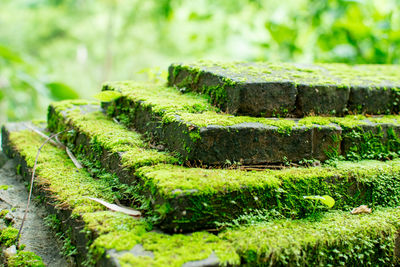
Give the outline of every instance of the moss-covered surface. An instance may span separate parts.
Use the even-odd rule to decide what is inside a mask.
[[[180,266],[186,262],[206,259],[214,253],[222,265],[245,263],[260,265],[269,263],[284,264],[288,262],[295,262],[304,265],[314,261],[323,265],[351,264],[395,265],[394,246],[397,228],[399,230],[399,209],[378,209],[371,215],[351,216],[346,212],[338,211],[319,216],[315,222],[309,219],[297,220],[276,220],[261,222],[248,221],[247,225],[243,225],[238,228],[229,228],[216,235],[205,232],[197,232],[187,235],[177,234],[171,235],[152,231],[152,222],[146,218],[136,219],[127,215],[108,211],[102,206],[87,199],[86,196],[95,196],[112,202],[112,191],[105,181],[94,179],[84,170],[77,170],[64,151],[47,144],[43,149],[39,158],[37,173],[39,185],[43,187],[52,205],[62,204],[63,208],[72,209],[72,218],[83,221],[87,238],[91,238],[90,252],[86,264],[93,264],[107,258],[104,253],[113,249],[118,252],[113,254],[122,266]],[[390,163],[371,161],[360,164],[338,162],[333,169],[336,173],[351,173],[361,180],[372,181],[382,174],[382,179],[395,183],[396,178],[383,179],[384,175],[397,175],[398,169],[396,160]],[[3,136],[3,145],[11,155],[20,155],[26,162],[32,168],[36,150],[44,140],[33,132],[22,131]],[[276,171],[266,172],[279,176],[282,180],[300,177],[305,180],[315,175],[311,169],[300,170],[289,169],[282,172]],[[387,198],[379,199],[377,205],[385,205],[386,200],[392,199],[391,205],[397,205],[397,200],[393,200],[393,195],[399,196],[398,191],[385,193]],[[138,256],[129,251],[139,244],[151,255]],[[141,171],[150,175],[153,167],[153,174],[161,170],[159,166],[147,166]],[[305,186],[309,188],[315,186],[308,181],[303,184],[300,180],[291,186]],[[396,191],[396,186],[379,183],[383,193],[389,187]],[[167,184],[170,177],[157,174],[159,181]],[[335,186],[336,190],[340,190],[340,179],[335,175]],[[277,190],[282,194],[289,191],[289,187]],[[205,175],[219,170],[203,170]],[[171,166],[179,174],[180,166]],[[183,183],[182,189],[189,188],[188,184]],[[182,180],[192,178],[180,175]],[[344,257],[349,254],[356,257]],[[227,178],[226,183],[233,183]],[[376,193],[380,198],[382,193]],[[270,186],[275,186],[273,181]]]
[[[23,248],[19,248],[16,254],[10,257],[9,255],[5,255],[2,250],[6,249],[15,244],[16,238],[19,230],[10,225],[5,228],[0,230],[0,260],[3,260],[6,266],[13,267],[23,267],[27,266],[32,267],[43,267],[45,266],[40,256],[39,256],[32,252],[28,251],[24,251]],[[8,212],[8,210],[2,210],[0,213],[0,221]]]
[[[194,91],[209,97],[213,104],[232,114],[250,114],[256,116],[303,116],[313,114],[329,115],[355,113],[381,114],[398,113],[399,94],[397,89],[400,85],[399,67],[392,65],[361,65],[351,66],[344,64],[323,64],[305,65],[289,63],[256,63],[234,62],[227,63],[200,61],[188,64],[172,64],[169,69],[168,81],[170,86],[175,86],[185,91]]]
[[[138,220],[123,214],[106,211],[105,207],[87,198],[90,197],[97,197],[113,203],[113,186],[101,179],[94,179],[85,169],[77,170],[65,151],[47,144],[43,148],[39,157],[37,168],[37,184],[45,190],[47,196],[53,205],[71,210],[71,218],[75,218],[79,221],[81,217],[88,231],[87,236],[94,236],[105,235],[99,237],[98,241],[94,241],[87,264],[92,264],[102,256],[105,249],[127,249],[131,244],[132,248],[137,242],[147,242],[155,244],[163,242],[170,235],[148,232],[153,227],[150,223],[143,219]],[[238,257],[234,250],[225,241],[207,242],[213,239],[213,235],[206,233],[199,233],[192,237],[178,236],[167,245],[175,250],[160,250],[159,255],[155,254],[155,261],[168,262],[175,266],[179,266],[184,262],[194,260],[200,260],[208,257],[208,252],[214,251],[222,262],[238,262]],[[3,146],[7,147],[4,151],[9,151],[10,155],[20,155],[29,168],[33,167],[37,150],[43,141],[43,138],[33,132],[27,131],[12,132],[7,134],[3,127]],[[198,247],[199,241],[202,245]],[[179,251],[181,256],[177,257]],[[110,239],[111,234],[115,235]]]
[[[400,208],[376,210],[370,215],[366,214],[355,216],[345,212],[329,212],[316,219],[265,221],[239,227],[235,229],[230,229],[220,234],[221,238],[230,242],[237,248],[244,262],[250,265],[278,266],[393,266],[399,263],[399,259],[395,259],[394,251],[395,243],[399,237],[400,217]]]
[[[61,139],[77,140],[78,134],[82,134],[90,140],[90,149],[98,153],[85,153],[91,156],[90,160],[95,161],[99,161],[106,153],[111,154],[117,154],[120,159],[123,166],[129,168],[134,169],[138,167],[160,163],[173,163],[178,161],[174,157],[163,152],[158,152],[157,150],[149,148],[149,144],[144,141],[140,134],[128,130],[124,127],[115,123],[112,119],[106,117],[98,108],[98,103],[90,103],[84,106],[89,110],[86,111],[75,104],[76,100],[71,101],[63,101],[52,104],[49,109],[48,128],[54,132],[59,132],[65,130],[73,130],[69,132],[61,135]],[[78,152],[88,152],[82,143],[79,147],[71,147]]]
[[[273,82],[290,82],[296,84],[304,84],[313,86],[324,85],[335,85],[339,87],[361,86],[386,89],[391,86],[396,87],[400,85],[400,67],[393,65],[360,65],[352,66],[344,64],[323,64],[305,65],[289,63],[272,63],[260,62],[256,63],[234,62],[223,62],[200,61],[188,64],[173,64],[174,69],[172,74],[176,76],[181,69],[188,69],[197,73],[201,71],[212,72],[228,78],[238,83]]]
[[[170,231],[186,231],[200,228],[213,228],[215,220],[228,221],[247,209],[273,207],[286,216],[296,218],[306,216],[312,207],[312,203],[303,199],[304,195],[332,195],[337,201],[337,208],[343,209],[364,203],[387,206],[400,201],[397,195],[400,179],[393,171],[400,163],[396,161],[383,162],[375,161],[356,163],[337,162],[335,166],[329,166],[309,168],[292,168],[276,171],[268,170],[260,172],[249,172],[237,170],[190,168],[168,164],[157,164],[139,167],[134,162],[132,166],[124,164],[122,159],[112,165],[108,164],[110,157],[103,155],[107,160],[99,159],[99,167],[115,173],[120,177],[120,181],[134,181],[138,182],[133,189],[136,195],[146,195],[147,199],[141,198],[155,215],[161,227]],[[92,155],[102,151],[108,150],[107,136],[116,129],[121,129],[117,137],[136,134],[111,121],[96,110],[85,114],[69,108],[70,112],[64,117],[55,113],[49,117],[51,124],[58,125],[56,131],[70,127],[76,130],[74,137],[69,139],[70,144],[76,144],[78,136],[86,136],[90,137],[80,147],[78,151],[85,151],[84,155]],[[128,149],[125,145],[121,148],[133,150],[131,157],[135,157],[135,144],[131,142]],[[129,179],[124,177],[123,168],[127,168],[131,170]],[[364,169],[367,180],[358,172]],[[118,138],[112,140],[119,146]],[[123,152],[115,148],[114,153]],[[150,158],[148,162],[157,162]],[[87,127],[77,125],[90,125]],[[101,121],[107,121],[106,125]],[[159,155],[155,154],[156,160]]]
[[[12,246],[10,245],[14,245],[17,237],[18,231],[19,230],[11,226],[8,227],[0,231],[0,245],[6,247],[6,248]]]
[[[314,157],[322,160],[340,155],[350,159],[390,159],[398,156],[400,149],[398,134],[400,115],[389,115],[368,117],[361,115],[350,115],[343,117],[331,117],[311,116],[299,119],[287,119],[235,116],[218,112],[210,108],[194,112],[193,103],[201,97],[188,94],[183,95],[177,91],[171,91],[171,88],[146,84],[127,82],[107,83],[103,89],[119,91],[122,96],[107,106],[109,114],[118,118],[121,122],[142,132],[146,132],[157,141],[165,143],[170,149],[175,150],[181,155],[181,160],[188,159],[192,161],[200,160],[204,162],[218,161],[222,165],[226,160],[237,160],[231,158],[223,158],[217,159],[211,158],[211,153],[204,155],[197,151],[212,149],[208,145],[213,142],[212,148],[216,147],[221,158],[225,150],[224,143],[225,138],[220,139],[212,139],[205,130],[216,131],[214,126],[225,127],[218,130],[219,134],[214,133],[214,135],[221,135],[225,132],[234,132],[244,127],[255,132],[263,131],[263,127],[272,127],[275,131],[287,138],[274,146],[282,146],[291,142],[299,143],[316,142],[315,140],[291,139],[292,133],[296,131],[317,131],[322,128],[329,132],[326,138],[321,141],[326,147],[319,152],[308,155],[304,154],[304,158]],[[259,151],[258,147],[254,147],[252,138],[241,140],[239,135],[230,135],[233,141],[231,145],[247,145],[242,151],[252,151],[253,159],[244,158],[245,162],[261,163],[263,159],[257,157]],[[183,99],[181,106],[175,110],[176,104],[169,105],[170,99],[164,99],[157,94],[163,95],[164,90],[170,95],[175,95],[171,99]],[[147,96],[142,96],[143,87],[147,88]],[[188,105],[182,104],[191,96],[193,101],[187,101]],[[310,144],[310,150],[319,146],[316,144]],[[292,161],[291,155],[286,155],[287,160]],[[272,162],[280,162],[283,158],[279,158]],[[183,130],[178,133],[178,124]],[[238,162],[241,157],[237,154]],[[341,129],[341,134],[336,130]],[[301,152],[298,150],[296,155]]]
[[[45,265],[42,260],[41,257],[32,252],[24,251],[18,251],[16,255],[13,256],[8,259],[8,266],[11,267],[45,267]]]

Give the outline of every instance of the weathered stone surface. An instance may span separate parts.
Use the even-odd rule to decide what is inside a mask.
[[[129,127],[133,128],[142,133],[146,134],[157,143],[163,143],[172,151],[178,152],[182,159],[210,165],[220,165],[229,162],[247,164],[280,163],[290,161],[299,161],[303,159],[312,159],[323,160],[327,158],[325,151],[329,146],[338,147],[340,140],[327,137],[340,134],[341,129],[334,125],[320,125],[316,123],[309,126],[297,125],[298,120],[288,119],[264,119],[254,120],[250,117],[234,117],[230,118],[224,115],[213,113],[195,114],[197,118],[187,119],[185,114],[169,112],[167,116],[172,117],[167,119],[153,110],[157,107],[144,101],[138,101],[124,96],[110,103],[104,103],[104,107],[109,110],[111,116],[118,118]],[[323,130],[325,138],[312,138]],[[204,123],[203,120],[207,121],[207,116],[215,118],[215,122]],[[279,124],[293,124],[285,128]],[[228,124],[217,121],[224,120]],[[236,121],[231,123],[231,119]]]
[[[347,107],[350,112],[358,114],[361,114],[365,113],[370,114],[388,114],[394,112],[398,112],[398,107],[394,103],[396,102],[396,98],[398,98],[397,92],[389,88],[387,89],[371,88],[358,86],[356,87],[351,87],[348,104]],[[397,99],[398,104],[400,104],[398,101]]]
[[[206,62],[198,62],[189,64],[172,64],[169,69],[169,77],[168,84],[179,88],[185,91],[193,91],[204,94],[209,95],[213,104],[232,114],[271,117],[269,116],[278,116],[300,117],[312,114],[319,115],[336,115],[341,116],[349,112],[356,113],[378,114],[398,112],[397,102],[399,102],[397,90],[400,85],[400,67],[392,65],[361,65],[352,67],[344,64],[318,64],[310,65],[298,64],[246,63],[240,62],[228,63]]]
[[[339,88],[335,86],[331,86],[327,85],[326,86],[318,85],[314,86],[306,85],[298,85],[297,88],[298,92],[296,106],[296,114],[300,117],[310,115],[314,115],[321,114],[335,116],[342,116],[346,113],[350,90],[349,88]]]

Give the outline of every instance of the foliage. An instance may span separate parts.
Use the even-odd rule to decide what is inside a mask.
[[[64,0],[2,0],[0,12],[0,115],[0,121],[27,119],[43,113],[49,99],[61,99],[77,97],[77,90],[80,96],[91,97],[104,80],[147,79],[158,81],[164,79],[166,67],[172,62],[199,59],[283,61],[311,62],[382,63],[399,63],[400,23],[400,0],[279,0],[247,0],[243,1],[213,0],[186,1],[178,0],[151,0],[147,1],[131,0],[104,0],[100,1]],[[72,85],[73,90],[65,84]]]

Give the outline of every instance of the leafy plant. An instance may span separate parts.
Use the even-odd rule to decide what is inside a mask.
[[[313,208],[311,215],[312,216],[314,216],[316,213],[317,208],[319,203],[323,204],[324,206],[328,208],[332,208],[334,206],[335,202],[335,201],[331,196],[327,195],[319,196],[320,195],[315,195],[313,196],[303,196],[304,199],[306,199],[314,201]]]

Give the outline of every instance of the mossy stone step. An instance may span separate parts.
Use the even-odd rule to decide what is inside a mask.
[[[169,164],[160,164],[160,155],[164,159],[172,159],[172,156],[146,148],[140,139],[133,143],[130,138],[138,134],[124,128],[100,112],[99,107],[95,105],[74,105],[75,101],[65,101],[51,104],[49,115],[49,128],[54,132],[72,128],[73,133],[61,135],[60,139],[66,141],[77,155],[82,155],[87,161],[96,162],[96,168],[104,168],[109,172],[116,174],[123,183],[134,184],[138,193],[147,196],[142,201],[150,201],[149,206],[160,218],[158,225],[168,231],[188,231],[215,227],[215,221],[226,222],[248,209],[255,208],[266,208],[275,209],[287,216],[302,217],[311,209],[312,204],[302,198],[306,195],[331,195],[337,200],[336,207],[342,209],[356,205],[364,204],[390,206],[400,203],[398,193],[400,185],[400,177],[395,173],[400,167],[400,161],[387,161],[337,162],[335,166],[328,166],[308,168],[289,168],[282,170],[268,170],[257,172],[248,172],[239,170],[190,168]],[[142,154],[147,155],[152,150],[153,159],[149,157],[144,161],[124,160],[123,155],[128,155],[133,159],[137,155],[140,160]],[[116,146],[110,146],[111,140]]]
[[[317,64],[311,65],[284,63],[246,63],[242,62],[224,63],[200,61],[195,63],[187,64],[172,64],[169,68],[168,84],[179,88],[184,91],[192,91],[208,95],[214,104],[231,114],[258,116],[290,116],[303,117],[311,114],[318,115],[336,115],[341,116],[349,112],[354,113],[383,114],[399,112],[400,67],[393,65],[361,65],[351,66],[343,64]]]
[[[94,179],[84,169],[78,170],[63,150],[48,144],[43,148],[38,161],[37,178],[35,185],[35,193],[41,194],[50,210],[64,222],[64,230],[78,249],[78,265],[93,266],[193,266],[242,265],[306,266],[310,265],[329,266],[381,265],[394,266],[399,263],[399,250],[400,208],[377,208],[370,214],[356,216],[340,211],[327,212],[313,219],[291,220],[286,219],[274,220],[251,216],[244,220],[246,224],[227,228],[216,234],[197,232],[188,235],[178,234],[170,235],[157,231],[152,231],[152,224],[144,218],[136,219],[124,214],[108,211],[102,206],[86,198],[96,196],[109,201],[113,200],[113,192],[108,180]],[[25,130],[23,126],[12,124],[2,129],[3,150],[9,155],[16,158],[20,164],[19,170],[29,180],[32,167],[39,147],[44,139],[35,133]]]
[[[129,263],[132,258],[142,262],[135,266],[148,266],[149,264],[179,266],[185,263],[194,266],[202,266],[200,261],[210,258],[214,261],[209,266],[216,266],[225,263],[238,263],[239,258],[233,248],[229,243],[205,232],[200,232],[190,235],[176,235],[172,236],[159,231],[152,231],[151,220],[141,219],[136,219],[125,214],[107,211],[105,207],[87,198],[96,197],[112,203],[117,194],[114,190],[115,183],[107,178],[95,179],[84,169],[77,169],[64,150],[48,144],[44,146],[38,159],[34,192],[43,199],[45,204],[51,213],[56,215],[63,224],[61,225],[65,235],[69,238],[76,247],[78,252],[77,259],[78,266],[134,266]],[[16,169],[29,181],[37,152],[44,140],[41,136],[27,129],[25,124],[8,124],[2,128],[2,149],[8,156],[16,159],[19,164]],[[150,246],[151,253],[146,252]]]
[[[368,155],[368,158],[380,158],[400,151],[400,144],[398,136],[400,132],[400,116],[393,115],[369,117],[358,115],[342,117],[319,117],[313,116],[297,119],[260,118],[243,116],[235,116],[218,112],[208,104],[206,99],[189,93],[183,94],[172,88],[159,85],[130,82],[113,82],[104,84],[103,90],[116,92],[116,99],[103,105],[109,115],[118,118],[120,122],[141,132],[146,134],[157,142],[162,142],[172,151],[178,152],[181,160],[187,160],[210,165],[221,165],[231,162],[246,164],[278,163],[308,159],[324,160],[341,155],[361,158]]]

